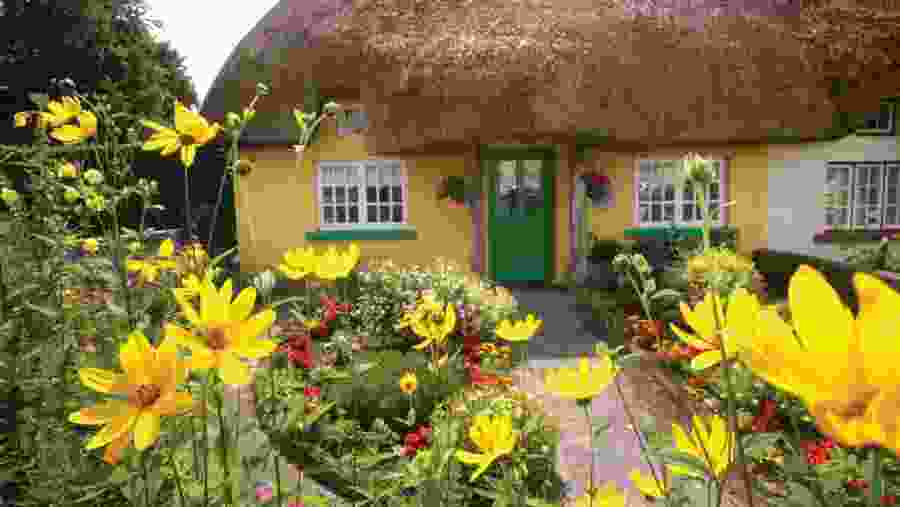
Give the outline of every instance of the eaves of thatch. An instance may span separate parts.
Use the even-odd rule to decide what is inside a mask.
[[[268,50],[275,93],[266,101],[284,110],[279,114],[273,109],[265,123],[271,131],[257,130],[248,139],[257,142],[284,142],[290,126],[289,106],[302,101],[302,82],[311,78],[324,93],[358,99],[367,108],[373,149],[383,153],[418,150],[430,146],[464,143],[536,142],[587,133],[610,142],[650,145],[762,142],[776,138],[813,139],[831,136],[838,112],[871,110],[880,97],[900,95],[900,2],[892,0],[825,2],[803,6],[782,2],[725,2],[672,0],[668,8],[665,1],[633,0],[283,0],[240,44],[248,48],[267,29],[281,32],[281,52]],[[215,86],[203,109],[216,117]],[[218,78],[252,84],[252,77],[226,76],[227,67]]]

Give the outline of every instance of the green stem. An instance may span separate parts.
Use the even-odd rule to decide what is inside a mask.
[[[215,230],[217,223],[218,214],[224,197],[224,189],[226,180],[230,171],[230,167],[223,168],[223,174],[219,184],[216,202],[212,212],[210,228],[208,235],[208,239],[206,247],[208,252],[212,255],[212,248]],[[233,162],[226,161],[226,163],[233,164]]]
[[[192,227],[192,222],[190,196],[190,191],[189,187],[190,183],[190,177],[188,168],[184,167],[184,187],[185,209],[185,241],[189,242],[193,240]]]
[[[282,493],[280,473],[280,454],[276,449],[274,453],[275,464],[276,486],[278,501],[278,506],[281,507],[282,503]],[[271,393],[272,398],[275,399],[277,394],[275,383],[275,372],[279,370],[269,368],[269,373]]]
[[[614,378],[614,384],[625,413],[627,417],[641,449],[642,455],[647,463],[656,484],[660,491],[666,492],[664,478],[661,479],[662,471],[658,475],[652,460],[650,458],[650,452],[641,436],[638,425],[633,413],[627,403],[620,383],[620,379],[617,374]],[[665,496],[668,498],[668,494]]]
[[[876,507],[880,504],[880,500],[883,493],[882,460],[883,462],[883,451],[881,447],[876,447],[871,450],[872,462],[872,469],[870,481],[870,486],[869,507]]]
[[[728,356],[725,347],[725,340],[720,338],[719,345],[722,357],[721,367],[726,386],[727,394],[726,400],[731,438],[734,438],[737,449],[737,463],[743,475],[745,490],[750,507],[754,507],[754,500],[751,479],[746,462],[742,441],[738,435],[737,418],[735,402],[735,395],[731,367],[728,363]],[[725,332],[719,318],[718,298],[713,297],[713,312],[716,332],[722,338]],[[724,485],[719,487],[717,504],[721,505],[723,495]]]
[[[816,497],[822,507],[828,507],[828,503],[826,500],[822,484],[818,477],[818,474],[814,466],[804,459],[803,462],[807,464],[807,472],[812,476],[814,480],[808,482],[812,486],[812,490]],[[796,450],[801,450],[799,439],[797,435],[799,431],[796,416],[796,412],[791,411],[789,417],[792,431],[784,434],[790,439],[792,447]]]
[[[149,475],[146,462],[146,453],[142,453],[140,459],[140,464],[141,462],[144,489],[145,507],[151,507],[150,498],[150,494]]]
[[[584,490],[589,496],[590,500],[590,506],[593,507],[593,496],[592,492],[595,487],[594,473],[595,465],[594,439],[592,419],[592,399],[588,398],[586,401],[578,400],[578,404],[580,404],[584,410],[587,420],[589,431],[591,462],[591,466],[589,476],[589,483]]]
[[[209,387],[214,373],[213,369],[209,369],[206,380],[203,385],[202,393],[203,403],[203,421],[204,447],[203,451],[204,455],[203,477],[204,497],[204,507],[209,507],[209,437],[208,433],[209,415]]]
[[[181,506],[184,507],[186,504],[179,471],[175,458],[175,454],[174,450],[170,446],[169,451],[169,455],[170,463],[172,467],[175,478],[176,487],[179,495],[180,501]]]
[[[115,254],[119,267],[121,287],[124,294],[125,304],[127,314],[130,328],[134,328],[136,324],[136,320],[132,308],[131,292],[128,287],[128,274],[127,261],[122,246],[121,235],[117,209],[118,203],[113,204],[112,214],[113,216],[113,234],[115,245]]]
[[[217,404],[217,415],[220,427],[220,449],[222,457],[222,462],[224,475],[225,500],[227,505],[234,506],[234,498],[231,479],[231,472],[228,454],[228,448],[230,444],[230,436],[228,433],[222,408],[224,403],[224,391],[223,398]]]

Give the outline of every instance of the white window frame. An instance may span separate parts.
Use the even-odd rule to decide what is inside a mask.
[[[406,164],[402,161],[395,160],[370,159],[359,161],[319,161],[316,175],[316,205],[318,209],[319,223],[319,230],[376,229],[386,229],[407,228],[409,215],[407,172]],[[396,166],[400,169],[397,174],[389,176],[388,186],[397,186],[394,182],[399,182],[400,190],[400,202],[396,203],[391,199],[390,210],[393,214],[393,207],[398,204],[402,206],[403,220],[398,222],[368,222],[368,205],[379,206],[376,210],[380,214],[380,200],[370,204],[367,199],[367,168],[375,167],[380,181],[382,171],[392,166]],[[358,202],[354,205],[358,208],[359,223],[325,223],[325,208],[330,205],[325,202],[325,190],[329,187],[333,189],[342,185],[346,189],[344,204],[348,209],[347,217],[349,220],[349,188],[355,186],[358,190]],[[323,169],[347,169],[354,168],[356,176],[354,182],[346,183],[346,172],[344,183],[335,185],[326,179]],[[337,191],[333,191],[333,201]],[[391,191],[389,198],[394,197]],[[330,206],[337,206],[333,202]]]
[[[692,202],[696,203],[696,193],[693,200],[684,199],[685,188],[686,184],[682,178],[675,176],[681,172],[684,162],[682,158],[660,157],[642,157],[636,160],[635,168],[634,213],[634,225],[643,228],[653,228],[667,226],[673,224],[677,226],[703,226],[703,220],[698,216],[689,220],[683,220],[683,207]],[[719,209],[718,218],[712,221],[713,226],[721,226],[727,223],[726,207],[722,205],[727,202],[727,177],[728,159],[723,157],[711,159],[719,164],[718,179],[719,192],[718,199],[710,200],[710,204],[718,203]],[[677,167],[672,170],[673,174],[662,178],[658,183],[647,183],[643,180],[641,168],[642,164],[647,162],[674,162]],[[642,205],[647,204],[651,206],[657,203],[662,206],[661,211],[664,217],[664,205],[669,204],[674,205],[674,220],[648,221],[643,221],[641,213]],[[652,200],[642,201],[640,195],[644,185],[662,185],[661,192],[662,200],[656,201],[652,199],[653,186],[648,189]],[[665,185],[674,185],[674,199],[665,199]],[[695,204],[694,211],[698,213],[699,209]],[[650,216],[652,219],[652,208],[649,209]]]
[[[880,116],[882,108],[887,108],[889,112],[888,119],[888,125],[877,128],[863,128],[855,130],[857,134],[885,134],[890,135],[894,133],[896,122],[896,107],[893,102],[885,101],[880,104],[878,112]]]
[[[825,230],[879,230],[889,228],[900,228],[900,161],[869,161],[867,162],[829,162],[826,167],[826,200],[824,208]],[[869,175],[872,169],[878,169],[880,173],[876,182],[874,204],[870,203],[859,205],[860,191],[872,190],[873,185],[870,178],[863,178],[864,175]],[[834,169],[845,169],[849,172],[848,185],[839,185],[829,184],[827,173]],[[842,209],[847,211],[847,219],[842,223],[829,225],[826,220],[831,209]],[[868,209],[877,209],[878,219],[872,223],[857,224],[860,212]],[[834,193],[842,190],[849,192],[849,198],[846,206],[835,206],[835,202],[827,198]],[[888,209],[896,209],[893,222],[887,222]],[[892,200],[889,190],[890,179],[896,181],[893,185],[894,192]]]

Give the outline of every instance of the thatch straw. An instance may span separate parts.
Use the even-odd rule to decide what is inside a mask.
[[[872,108],[880,96],[896,95],[900,85],[898,66],[900,16],[896,0],[868,0],[865,5],[844,1],[851,7],[811,6],[804,10],[763,6],[751,11],[713,11],[722,2],[654,2],[668,6],[648,8],[648,0],[627,2],[611,0],[355,0],[350,10],[341,0],[318,0],[320,25],[326,18],[334,30],[319,29],[303,48],[285,52],[281,65],[292,74],[312,78],[325,89],[357,89],[370,119],[370,137],[377,152],[416,150],[433,143],[500,142],[538,137],[570,136],[577,131],[601,131],[614,140],[652,145],[681,143],[754,142],[768,139],[776,131],[807,139],[819,137],[841,107]],[[847,78],[851,88],[840,98],[831,97],[832,77]]]

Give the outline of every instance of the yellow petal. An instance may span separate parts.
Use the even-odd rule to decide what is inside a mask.
[[[260,336],[270,328],[275,321],[276,315],[273,310],[269,309],[260,312],[248,319],[240,323],[239,334],[236,340],[237,343],[245,343]]]
[[[204,321],[202,321],[193,304],[191,301],[181,296],[180,292],[174,292],[173,288],[173,293],[175,294],[177,302],[185,319],[191,324],[198,327],[203,325]],[[203,289],[201,289],[201,305],[202,303],[202,299]]]
[[[128,412],[116,416],[86,443],[86,449],[90,450],[105,446],[117,438],[130,432],[138,413],[139,412],[130,406]]]
[[[69,421],[76,424],[85,425],[101,425],[109,423],[114,417],[128,412],[128,406],[127,402],[116,400],[110,400],[97,403],[93,406],[84,408],[69,415]]]
[[[80,379],[83,385],[97,392],[106,394],[113,393],[121,390],[121,386],[127,385],[127,376],[109,370],[94,368],[82,368],[78,370]]]
[[[135,331],[130,334],[127,342],[120,346],[120,351],[119,355],[120,363],[128,378],[129,383],[133,385],[152,384],[154,374],[152,362],[152,350],[148,340],[141,331]]]
[[[847,356],[854,331],[854,319],[849,309],[843,305],[838,295],[823,276],[812,268],[804,265],[800,267],[790,280],[789,291],[789,302],[791,315],[794,327],[811,352],[815,353],[818,360],[828,361],[830,368],[822,368],[823,376],[835,369],[846,369]],[[830,375],[822,379],[827,382]]]
[[[120,461],[122,453],[128,445],[130,441],[130,433],[125,433],[115,439],[107,445],[103,460],[108,463],[114,465]]]
[[[249,367],[238,359],[236,355],[228,353],[224,353],[220,355],[220,373],[223,383],[231,385],[245,385],[250,383],[252,378]]]
[[[704,352],[694,357],[691,362],[691,367],[696,370],[703,370],[713,366],[722,361],[722,355],[720,350],[709,350],[711,351]]]
[[[864,273],[857,273],[854,277],[854,283],[859,302],[859,313],[857,318],[858,344],[861,362],[866,375],[866,382],[873,385],[896,385],[896,363],[900,353],[900,295],[880,279]]]
[[[229,315],[230,319],[237,321],[242,321],[247,319],[254,307],[256,296],[256,288],[250,287],[241,291],[237,298],[230,304]]]
[[[160,416],[156,413],[150,410],[142,410],[138,416],[133,429],[135,448],[139,450],[144,450],[151,446],[158,438],[160,431]]]
[[[175,248],[174,243],[171,239],[167,239],[162,242],[159,248],[158,255],[162,257],[169,257],[173,255]]]
[[[178,415],[190,410],[194,405],[194,401],[190,393],[186,392],[170,392],[165,395],[160,397],[151,408],[151,410],[162,416],[169,416]]]
[[[261,359],[270,355],[271,355],[278,346],[278,344],[271,340],[252,340],[246,343],[242,343],[235,351],[241,356],[253,359]]]

